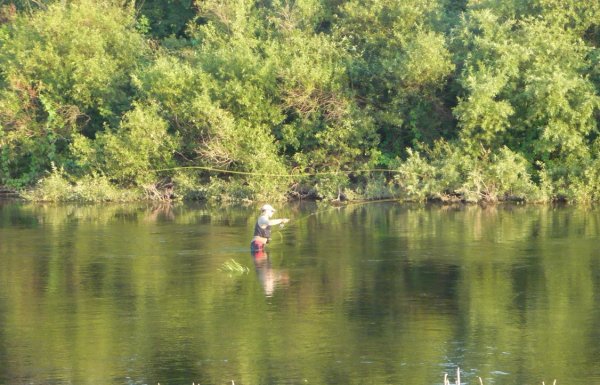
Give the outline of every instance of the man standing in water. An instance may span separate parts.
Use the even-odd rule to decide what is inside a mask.
[[[288,223],[289,219],[285,218],[281,219],[271,219],[275,211],[275,210],[270,204],[266,204],[261,207],[261,213],[255,225],[254,232],[254,236],[251,243],[251,251],[254,252],[263,250],[265,245],[270,241],[271,235],[271,226]]]

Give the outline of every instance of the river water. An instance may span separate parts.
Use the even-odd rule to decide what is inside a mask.
[[[600,209],[541,206],[417,206],[388,203],[357,204],[339,208],[313,204],[279,205],[276,215],[292,218],[285,228],[276,228],[266,254],[252,256],[248,247],[257,213],[256,207],[212,207],[200,205],[49,205],[0,202],[0,384],[231,384],[242,385],[309,384],[442,385],[445,373],[453,384],[459,367],[462,384],[482,384],[518,385],[551,383],[577,385],[600,384]]]

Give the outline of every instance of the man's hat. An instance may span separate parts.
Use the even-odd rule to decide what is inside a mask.
[[[266,204],[261,207],[261,211],[269,211],[274,212],[276,211],[270,204]]]

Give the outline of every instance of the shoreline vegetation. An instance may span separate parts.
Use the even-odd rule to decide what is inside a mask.
[[[564,202],[584,204],[600,201],[600,2],[537,0],[478,1],[414,0],[360,0],[326,1],[188,0],[179,2],[120,0],[0,0],[0,195],[9,194],[33,201],[123,202],[145,200],[197,200],[232,202],[300,200],[347,201],[389,199],[423,202]]]
[[[333,203],[356,202],[386,200],[395,200],[401,202],[422,202],[447,204],[462,203],[543,203],[570,202],[565,196],[551,197],[532,185],[529,191],[530,195],[516,194],[512,191],[502,191],[493,183],[486,185],[484,181],[461,186],[461,188],[453,191],[436,192],[425,186],[410,185],[411,190],[399,186],[395,181],[382,177],[368,180],[366,185],[347,185],[329,196],[322,196],[312,191],[307,191],[301,195],[296,191],[288,191],[284,194],[268,196],[263,199],[295,201],[303,200],[326,201]],[[151,185],[133,188],[121,188],[112,184],[108,178],[95,176],[75,180],[56,170],[40,180],[34,187],[20,191],[4,187],[0,187],[0,197],[20,199],[35,202],[114,202],[173,201],[186,200],[172,183],[162,186]],[[226,186],[212,195],[204,194],[200,200],[225,203],[237,203],[252,202],[244,192],[234,190],[235,186]],[[386,171],[379,170],[375,173],[403,175],[394,170]]]

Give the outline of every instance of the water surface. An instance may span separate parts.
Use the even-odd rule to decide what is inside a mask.
[[[274,384],[442,384],[445,372],[454,383],[456,367],[461,367],[463,383],[512,385],[551,383],[578,385],[600,383],[600,215],[599,209],[543,206],[447,207],[374,203],[335,208],[311,204],[282,206],[276,214],[293,219],[285,228],[276,230],[266,255],[250,256],[249,243],[257,213],[255,207],[220,208],[197,205],[156,206],[144,205],[38,205],[0,202],[0,384],[222,384],[263,385]]]

